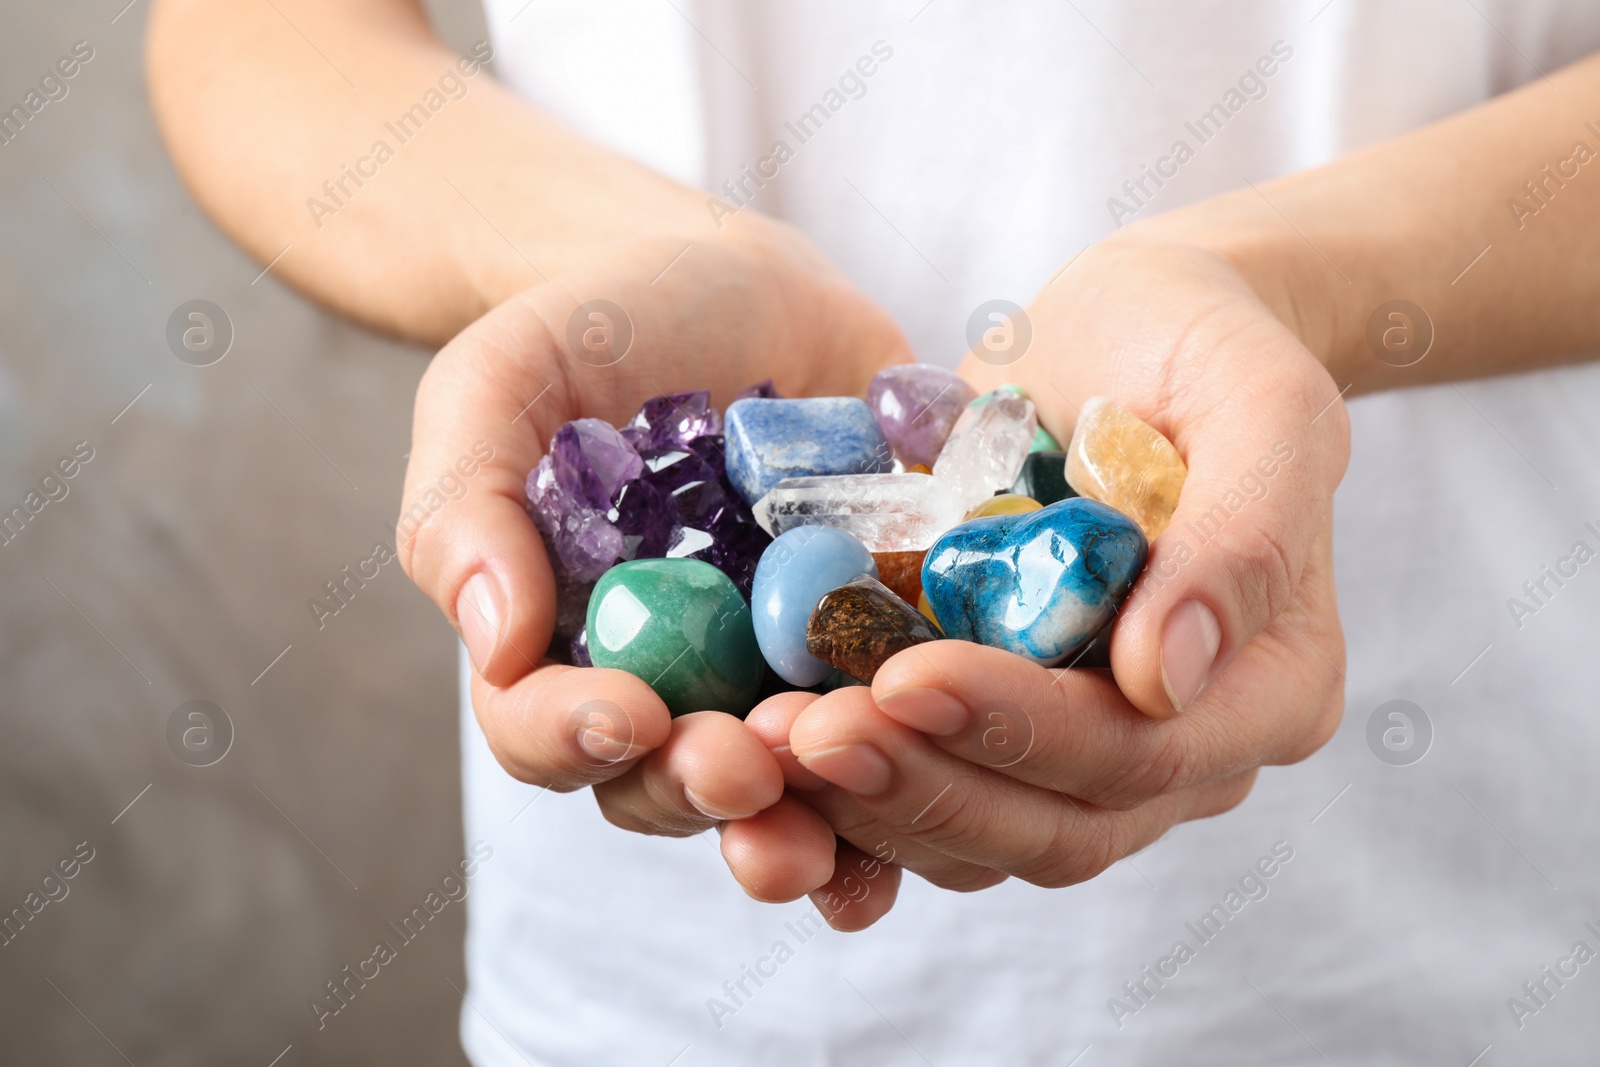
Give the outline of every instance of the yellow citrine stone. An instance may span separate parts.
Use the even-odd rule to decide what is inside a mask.
[[[1067,453],[1066,481],[1078,494],[1111,506],[1135,520],[1152,540],[1167,527],[1176,508],[1187,471],[1175,447],[1163,435],[1115,401],[1096,396],[1083,403]]]
[[[929,600],[925,592],[921,592],[918,598],[918,611],[935,624],[939,623],[934,613]]]
[[[1001,493],[985,500],[968,511],[962,521],[991,516],[1022,514],[1042,509],[1043,505],[1038,501],[1025,495],[1010,493]]]

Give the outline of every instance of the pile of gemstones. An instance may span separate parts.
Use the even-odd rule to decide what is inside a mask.
[[[528,511],[542,535],[558,584],[557,643],[575,665],[622,669],[648,682],[675,715],[714,709],[741,716],[772,692],[865,683],[895,653],[930,640],[961,639],[1001,648],[1050,667],[1075,658],[1107,627],[1144,567],[1149,543],[1170,521],[1187,471],[1171,442],[1111,399],[1086,400],[1066,451],[1038,422],[1032,401],[1014,385],[981,395],[949,370],[918,364],[889,368],[872,379],[867,398],[779,398],[769,382],[748,389],[719,414],[705,390],[654,397],[623,427],[588,418],[563,424],[527,482]]]

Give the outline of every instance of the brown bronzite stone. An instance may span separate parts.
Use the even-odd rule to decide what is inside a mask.
[[[926,549],[911,551],[889,551],[872,553],[878,569],[879,580],[893,592],[909,604],[915,605],[921,593],[921,571],[926,553]]]
[[[869,685],[880,666],[893,655],[916,644],[943,639],[943,633],[921,613],[879,581],[864,575],[824,595],[813,612],[807,626],[807,649],[812,655]]]

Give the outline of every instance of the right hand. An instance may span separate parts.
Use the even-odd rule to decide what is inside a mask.
[[[744,386],[772,377],[781,395],[860,395],[877,369],[910,358],[909,347],[890,317],[850,284],[804,237],[787,227],[747,212],[711,236],[699,233],[604,246],[561,275],[512,297],[472,324],[437,354],[418,387],[398,546],[403,568],[459,631],[473,663],[472,698],[476,718],[501,766],[520,780],[564,792],[592,785],[607,820],[637,832],[687,836],[724,822],[723,852],[738,881],[758,900],[792,900],[832,879],[833,832],[814,810],[785,792],[778,757],[739,719],[713,711],[673,718],[647,683],[620,670],[576,669],[546,659],[555,621],[555,578],[541,536],[525,512],[525,480],[562,422],[593,416],[621,425],[650,395],[707,387],[720,407]],[[623,308],[634,332],[631,346],[613,366],[597,367],[568,351],[568,322],[581,303],[605,299]],[[787,857],[742,845],[748,830],[808,843]]]

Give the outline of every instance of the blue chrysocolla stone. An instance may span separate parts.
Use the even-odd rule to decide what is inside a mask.
[[[1149,546],[1142,531],[1130,518],[1107,506],[1084,498],[1070,498],[1033,512],[977,519],[956,526],[937,539],[926,555],[922,575],[923,590],[945,635],[1004,649],[1049,667],[1077,653],[1109,623],[1143,568]]]
[[[877,568],[872,556],[857,539],[842,530],[821,526],[804,526],[788,531],[773,541],[762,555],[755,576],[751,602],[756,640],[767,663],[786,681],[795,686],[808,687],[821,683],[836,669],[807,651],[807,625],[822,596],[863,574],[877,578]]]
[[[886,472],[892,468],[892,452],[869,406],[858,398],[835,397],[798,399],[747,398],[732,403],[725,414],[728,479],[748,503],[753,504],[785,478]]]

